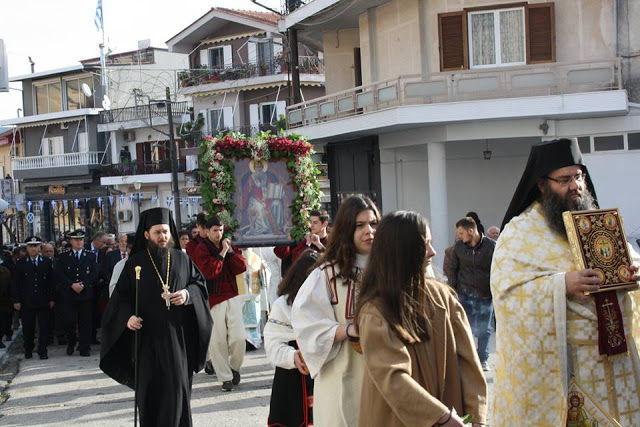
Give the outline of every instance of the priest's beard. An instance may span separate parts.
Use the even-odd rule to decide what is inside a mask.
[[[163,248],[161,248],[155,243],[151,240],[147,240],[147,246],[150,252],[154,255],[161,259],[165,257],[166,257],[167,254],[169,249],[173,247],[173,242],[171,236],[168,241],[166,246]]]
[[[566,238],[566,230],[562,214],[566,211],[574,211],[596,209],[597,207],[594,198],[586,186],[577,199],[571,201],[571,196],[577,191],[569,191],[564,198],[552,190],[549,183],[545,181],[544,188],[544,193],[540,195],[540,200],[542,207],[542,212],[550,228]]]

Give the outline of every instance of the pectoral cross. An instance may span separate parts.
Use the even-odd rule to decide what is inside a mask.
[[[170,308],[170,304],[171,306],[170,299],[170,295],[169,288],[168,284],[163,284],[162,288],[163,290],[161,296],[165,301],[167,309],[168,311]]]

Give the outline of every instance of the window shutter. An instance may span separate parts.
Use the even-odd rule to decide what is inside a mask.
[[[227,68],[232,68],[233,62],[232,50],[232,46],[230,45],[225,45],[223,48],[224,63],[224,67]]]
[[[248,48],[248,63],[251,64],[256,64],[257,62],[257,56],[256,43],[254,42],[248,42],[247,46]]]
[[[202,114],[204,121],[203,131],[205,134],[209,134],[210,132],[210,130],[208,112],[207,110],[201,110],[200,109],[199,114]]]
[[[232,129],[234,126],[234,119],[233,108],[231,107],[224,107],[223,110],[223,121],[225,122],[220,124],[223,126],[227,129]]]
[[[441,71],[452,70],[458,70],[468,68],[468,56],[466,14],[465,10],[458,12],[438,14],[439,45],[440,53],[440,67]]]
[[[555,62],[555,28],[554,3],[542,3],[540,4],[529,4],[526,9],[527,15],[527,63],[534,63]]]
[[[259,108],[258,104],[250,104],[249,109],[249,117],[251,129],[251,132],[252,136],[256,134],[259,130],[259,125],[260,121],[259,116]]]
[[[209,62],[208,49],[201,49],[200,52],[200,65],[208,67],[209,66]]]

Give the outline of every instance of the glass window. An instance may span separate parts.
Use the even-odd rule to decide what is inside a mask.
[[[80,91],[79,84],[78,80],[71,80],[65,82],[66,88],[67,110],[75,110],[80,109]]]
[[[266,104],[261,104],[261,112],[260,123],[263,124],[270,124],[273,116],[274,121],[276,118],[274,112],[276,107],[274,103],[270,103]]]
[[[48,85],[49,109],[50,113],[62,111],[62,100],[61,83],[52,83]]]
[[[488,11],[470,12],[468,16],[469,40],[471,67],[482,67],[506,65],[519,65],[525,63],[525,37],[524,8],[513,8]]]
[[[582,137],[578,137],[578,142],[580,149],[583,154],[585,153],[589,153],[591,152],[590,141],[590,137],[588,136],[584,136]]]
[[[217,109],[213,110],[209,110],[209,126],[211,130],[219,130],[224,129],[224,117],[222,109]]]
[[[209,68],[215,69],[218,68],[224,68],[224,56],[222,46],[217,48],[212,48],[208,50]]]
[[[594,151],[601,151],[624,150],[624,141],[622,135],[613,135],[609,136],[594,137]]]
[[[629,133],[628,136],[628,150],[640,150],[640,133]]]
[[[49,113],[48,100],[47,85],[43,85],[41,86],[34,86],[35,95],[36,101],[36,114],[45,114]]]
[[[258,43],[258,60],[259,64],[268,65],[273,61],[273,43],[270,41],[266,42],[262,42]]]

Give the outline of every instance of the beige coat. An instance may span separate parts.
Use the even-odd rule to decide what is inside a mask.
[[[359,323],[360,340],[366,367],[361,394],[359,426],[376,426],[431,426],[454,406],[458,415],[473,414],[473,422],[485,423],[487,414],[487,388],[475,347],[470,327],[466,315],[455,294],[448,286],[434,281],[428,281],[428,289],[433,305],[428,309],[432,327],[429,333],[429,339],[422,343],[405,344],[389,326],[374,302],[367,303],[360,312]]]

